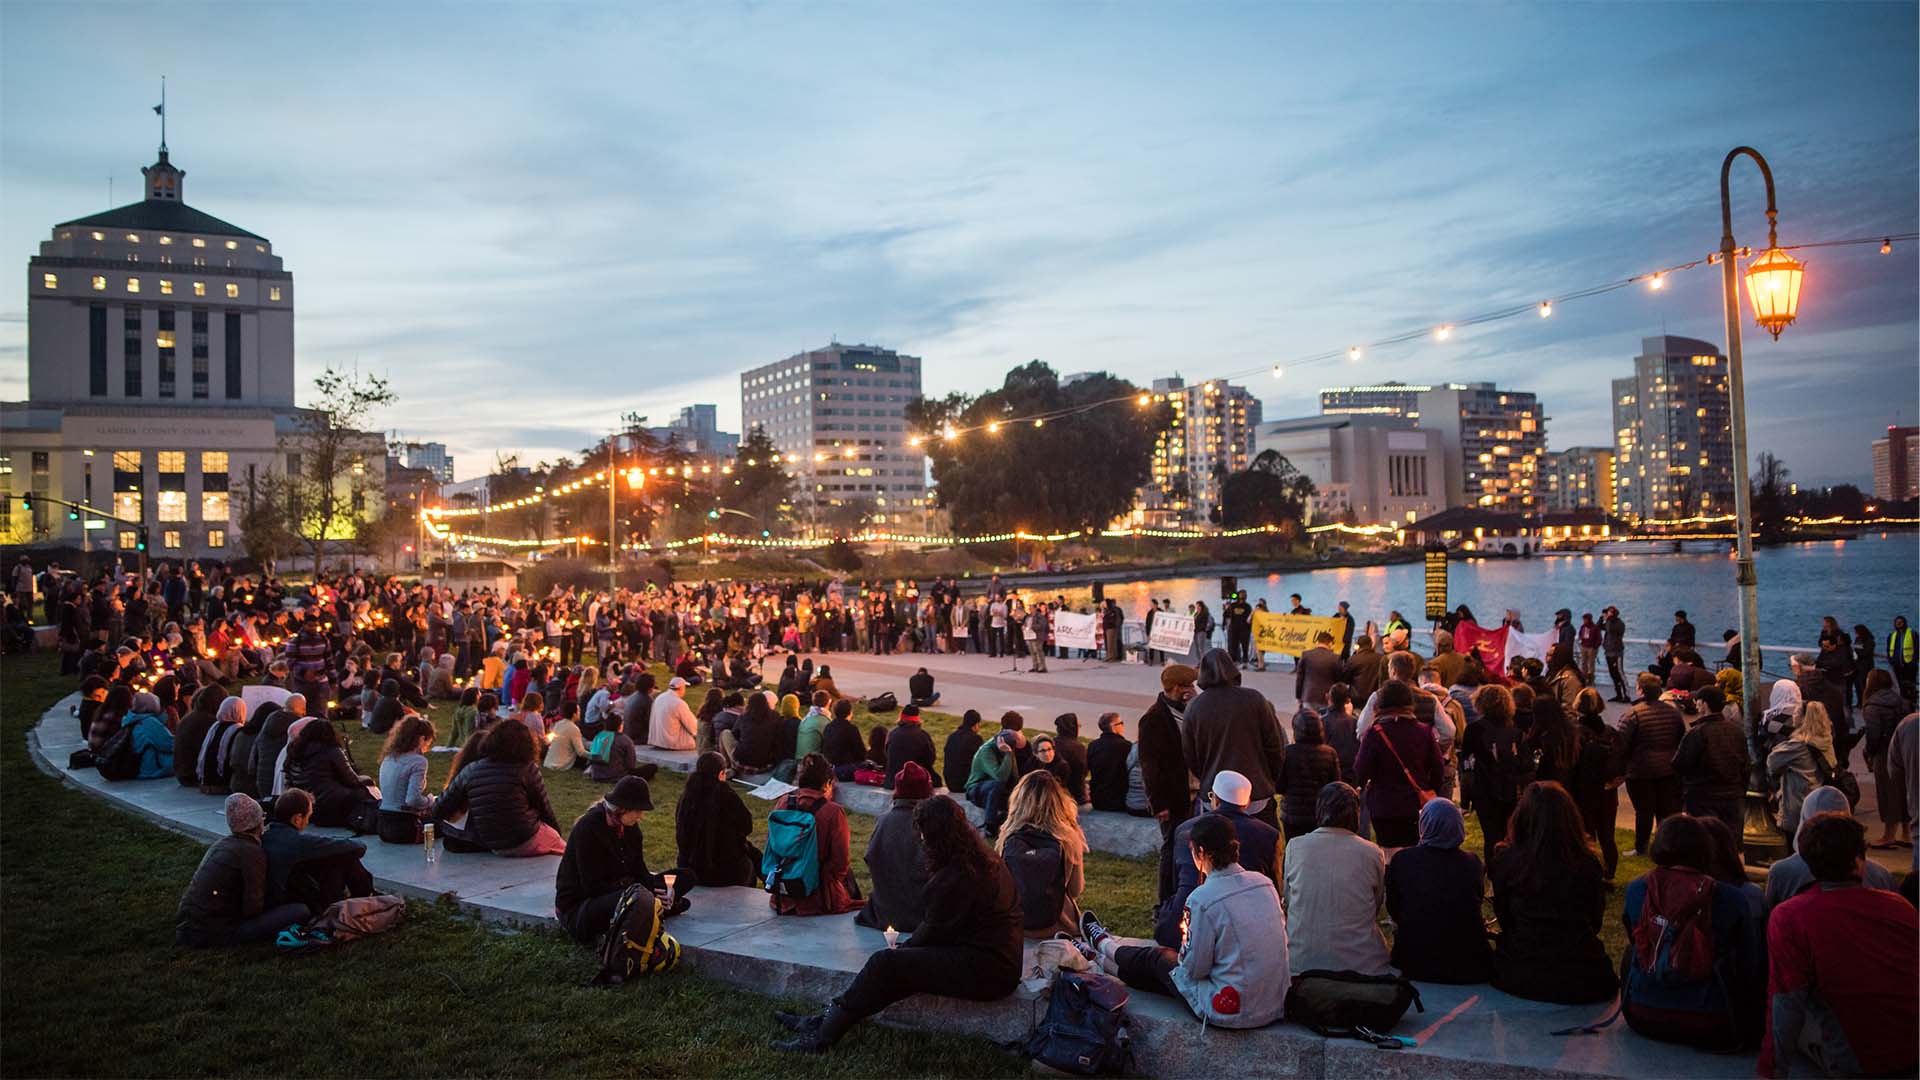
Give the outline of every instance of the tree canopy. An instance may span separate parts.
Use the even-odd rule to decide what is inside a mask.
[[[1169,409],[1160,403],[1143,409],[1127,401],[1140,391],[1131,383],[1104,372],[1082,376],[1064,386],[1052,368],[1037,359],[1009,372],[1000,388],[973,398],[956,392],[941,399],[921,399],[908,405],[908,420],[923,437],[935,480],[937,504],[949,511],[955,531],[1060,530],[1103,526],[1130,510],[1137,490],[1148,480],[1155,433],[1169,422]],[[939,434],[949,426],[966,433],[949,441]],[[1117,402],[1103,407],[1074,411],[1101,402]],[[1000,423],[998,431],[987,431],[988,423]],[[1029,417],[1045,417],[1037,425]]]
[[[1222,481],[1220,497],[1214,511],[1216,523],[1228,529],[1300,523],[1315,489],[1314,484],[1277,451],[1267,450],[1258,455],[1246,470],[1226,476]]]

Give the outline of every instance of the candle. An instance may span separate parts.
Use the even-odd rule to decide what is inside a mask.
[[[675,887],[677,879],[677,873],[667,872],[662,875],[668,895],[669,902],[672,900],[675,894]]]
[[[891,950],[897,947],[897,940],[899,936],[899,932],[889,924],[883,932],[887,944],[887,948]]]

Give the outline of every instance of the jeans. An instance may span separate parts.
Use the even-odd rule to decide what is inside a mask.
[[[272,941],[282,929],[304,922],[309,916],[307,908],[300,903],[288,902],[266,910],[255,917],[224,926],[201,928],[182,928],[176,932],[177,944],[198,948],[234,946]]]
[[[1613,684],[1615,699],[1622,701],[1630,699],[1628,688],[1629,684],[1623,671],[1623,654],[1607,652],[1606,660],[1610,678]]]
[[[1594,678],[1595,664],[1597,656],[1597,648],[1586,646],[1581,646],[1578,651],[1578,657],[1579,669],[1586,683],[1591,686]]]
[[[1635,811],[1635,851],[1643,853],[1647,851],[1651,834],[1657,822],[1681,811],[1681,781],[1676,775],[1666,777],[1637,779],[1629,777],[1624,783]]]
[[[1010,784],[995,780],[985,780],[969,787],[965,793],[969,802],[985,811],[983,828],[989,836],[996,834],[1006,815]]]
[[[1038,639],[1028,642],[1031,661],[1031,671],[1043,673],[1047,671],[1046,663],[1047,651],[1044,642]]]

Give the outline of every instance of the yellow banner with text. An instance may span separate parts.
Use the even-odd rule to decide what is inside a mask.
[[[1345,625],[1339,617],[1280,614],[1265,612],[1255,612],[1253,618],[1253,646],[1259,652],[1298,656],[1315,646],[1315,636],[1322,632],[1330,633],[1336,650]]]

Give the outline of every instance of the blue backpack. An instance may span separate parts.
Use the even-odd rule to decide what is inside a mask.
[[[812,895],[819,890],[821,873],[815,817],[809,810],[784,808],[775,810],[769,815],[767,841],[761,868],[766,890],[774,895],[797,899]]]
[[[1119,979],[1100,973],[1059,970],[1052,979],[1047,1012],[1028,1037],[1024,1050],[1029,1057],[1053,1069],[1081,1076],[1118,1076],[1127,1072],[1132,1061],[1131,1038],[1124,1009],[1129,999],[1129,990]]]

